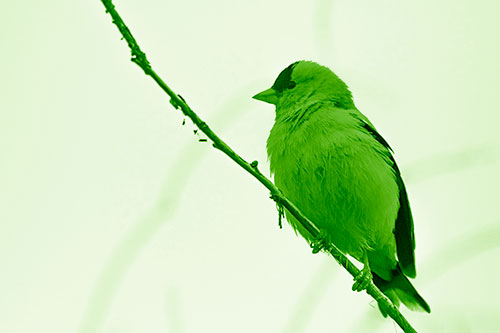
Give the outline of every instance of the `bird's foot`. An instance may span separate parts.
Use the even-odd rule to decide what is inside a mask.
[[[372,280],[373,277],[369,266],[365,265],[361,271],[359,273],[354,279],[354,283],[351,290],[360,292],[366,289]]]
[[[323,250],[327,251],[330,249],[331,245],[330,241],[328,241],[328,236],[322,231],[320,231],[320,233],[318,237],[310,243],[310,247],[312,248],[312,253],[315,254]]]

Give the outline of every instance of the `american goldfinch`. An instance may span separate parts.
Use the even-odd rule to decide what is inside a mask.
[[[292,202],[316,225],[323,235],[343,252],[349,254],[365,265],[353,286],[353,290],[364,291],[371,280],[397,307],[401,302],[411,309],[430,312],[430,307],[418,293],[408,279],[416,276],[414,251],[415,245],[413,221],[406,189],[399,169],[392,154],[392,149],[371,123],[356,107],[347,85],[328,68],[311,61],[296,61],[286,68],[279,74],[272,87],[252,97],[276,106],[275,121],[267,141],[267,151],[275,183]],[[289,212],[285,211],[286,218],[293,228],[309,242],[314,243],[314,239]]]

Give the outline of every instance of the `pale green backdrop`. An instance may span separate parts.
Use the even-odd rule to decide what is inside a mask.
[[[0,14],[1,55],[0,137],[0,332],[120,332],[397,332],[391,320],[381,318],[374,302],[365,294],[351,293],[351,277],[326,255],[312,255],[305,241],[296,237],[287,225],[279,231],[275,207],[266,190],[208,143],[199,143],[192,124],[175,111],[159,88],[130,61],[129,51],[99,1],[13,1],[3,4]],[[500,85],[500,6],[497,1],[199,1],[115,0],[115,4],[159,74],[229,143],[248,160],[259,160],[262,172],[268,174],[264,144],[273,121],[273,108],[249,97],[271,85],[278,72],[296,59],[311,59],[330,67],[349,84],[358,106],[392,145],[406,181],[416,225],[418,276],[414,283],[432,307],[432,315],[402,311],[420,332],[492,332],[498,329],[500,218],[498,214],[500,179],[499,91]]]

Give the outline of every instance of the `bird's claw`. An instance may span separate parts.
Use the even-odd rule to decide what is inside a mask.
[[[359,292],[365,290],[369,285],[372,280],[373,277],[370,268],[365,265],[365,266],[354,279],[354,283],[352,287],[353,292],[354,291],[358,291]]]
[[[324,242],[320,240],[316,241],[312,241],[310,245],[312,249],[312,253],[315,254],[321,251],[324,247]]]
[[[310,243],[310,247],[312,248],[312,253],[315,254],[323,250],[329,251],[330,247],[330,243],[326,234],[322,231],[320,231],[320,235]]]

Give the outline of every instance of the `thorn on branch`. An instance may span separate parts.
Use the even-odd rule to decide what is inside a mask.
[[[260,175],[262,175],[262,174],[258,168],[258,161],[254,160],[254,161],[250,163],[250,165],[254,170],[254,171]]]
[[[203,138],[202,138],[197,141],[201,142],[207,142],[207,139]]]
[[[176,109],[182,109],[180,103],[179,105],[178,101],[173,98],[170,99],[170,104]],[[186,104],[186,102],[184,98],[179,94],[177,94],[177,96],[182,102]],[[184,121],[183,124],[184,126]],[[184,114],[184,111],[183,112]]]
[[[180,107],[180,106],[177,102],[177,101],[172,98],[171,98],[169,102],[170,102],[170,103],[174,108],[178,110]],[[183,124],[184,126],[184,121]]]
[[[198,125],[199,129],[203,131],[209,126],[204,122],[202,120]]]

